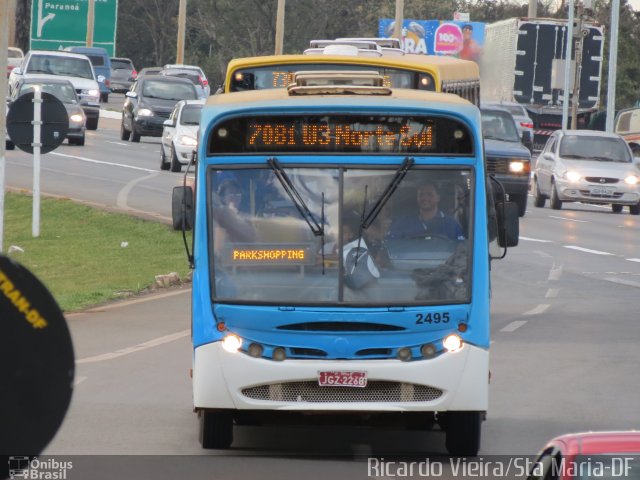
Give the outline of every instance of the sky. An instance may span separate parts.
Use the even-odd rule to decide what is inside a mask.
[[[640,11],[640,0],[628,0],[628,2],[635,10]],[[520,0],[522,4],[523,3],[527,3],[528,5],[528,0]]]

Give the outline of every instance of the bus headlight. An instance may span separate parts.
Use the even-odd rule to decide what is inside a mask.
[[[241,338],[234,334],[229,334],[223,339],[222,344],[223,348],[227,351],[231,353],[237,352],[240,348],[242,344]]]
[[[445,349],[452,353],[456,352],[462,349],[463,343],[462,338],[455,334],[451,334],[445,337],[443,341],[443,345]]]

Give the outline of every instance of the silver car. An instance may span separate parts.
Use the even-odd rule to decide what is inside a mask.
[[[631,215],[640,215],[640,159],[634,160],[629,146],[620,135],[591,130],[559,130],[552,134],[538,158],[533,177],[534,203],[535,207],[543,207],[548,197],[552,209],[561,209],[564,202],[583,202],[595,204],[610,204],[614,213],[620,213],[624,206],[628,206]]]
[[[531,151],[533,147],[534,129],[533,121],[529,116],[527,110],[520,104],[516,102],[505,102],[485,103],[483,102],[482,106],[499,106],[507,110],[513,117],[517,127],[519,135],[524,146],[528,148]]]

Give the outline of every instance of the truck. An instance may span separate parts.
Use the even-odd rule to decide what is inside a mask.
[[[486,25],[485,30],[485,40],[481,62],[481,101],[516,101],[524,106],[533,122],[534,128],[533,148],[537,150],[542,149],[548,138],[555,130],[562,128],[562,112],[564,96],[564,77],[568,20],[564,19],[526,18],[513,18]],[[599,108],[604,39],[604,27],[594,22],[583,22],[580,31],[573,34],[572,65],[571,79],[575,78],[575,57],[577,40],[582,39],[582,55],[579,88],[579,102],[577,114],[578,128],[586,128],[592,115]]]
[[[634,107],[622,110],[616,116],[614,124],[615,125],[614,132],[621,135],[630,146],[635,157],[640,157],[640,107]]]

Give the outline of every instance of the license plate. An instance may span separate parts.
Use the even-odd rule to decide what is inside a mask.
[[[353,387],[364,388],[367,384],[367,372],[349,371],[322,371],[318,373],[318,382],[319,386],[332,386]]]
[[[610,196],[614,194],[616,190],[612,187],[592,187],[590,192],[594,195],[608,195]]]

